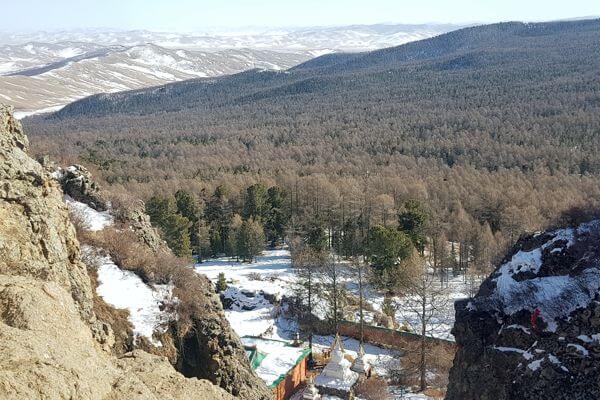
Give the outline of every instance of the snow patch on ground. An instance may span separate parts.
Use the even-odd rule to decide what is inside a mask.
[[[289,251],[285,249],[267,250],[252,263],[242,263],[229,258],[219,258],[200,263],[195,266],[197,272],[205,275],[215,283],[218,279],[219,273],[223,272],[228,283],[228,288],[222,295],[231,302],[231,308],[225,310],[225,315],[235,332],[240,336],[259,336],[282,340],[292,339],[298,328],[294,322],[284,317],[278,308],[264,297],[271,296],[276,299],[280,299],[285,295],[291,294],[290,284],[295,278],[291,265],[291,259]]]
[[[96,290],[98,294],[107,303],[118,309],[127,309],[129,313],[129,320],[133,326],[133,332],[136,337],[145,337],[156,346],[161,346],[161,343],[153,338],[154,331],[163,332],[167,322],[171,319],[171,315],[161,310],[161,305],[172,301],[172,285],[158,285],[151,287],[145,284],[138,275],[130,271],[122,270],[107,256],[96,255],[98,266],[97,272],[99,284]],[[84,246],[83,251],[89,253],[95,253],[94,249],[88,246]]]
[[[276,312],[275,307],[259,294],[249,297],[235,287],[230,286],[223,294],[225,298],[231,300],[232,304],[231,308],[225,310],[225,315],[235,332],[242,336],[251,336],[272,337],[274,332]]]
[[[297,322],[286,318],[285,302],[279,309],[264,297],[271,296],[279,299],[292,293],[295,274],[291,266],[291,259],[288,249],[266,251],[252,263],[241,263],[229,258],[222,258],[196,264],[196,271],[209,277],[213,282],[217,282],[220,271],[224,273],[229,286],[222,296],[232,304],[229,310],[225,310],[225,314],[235,332],[240,336],[258,336],[280,340],[291,340],[298,330]],[[400,368],[400,352],[365,344],[365,360],[370,363],[378,375],[386,376],[391,368]],[[313,351],[318,353],[331,347],[334,336],[313,336]],[[266,359],[261,363],[261,373],[266,381],[273,376],[279,376],[280,365],[276,364],[271,367],[270,361]],[[359,342],[355,339],[342,337],[346,353],[353,357],[357,357]]]
[[[242,263],[230,258],[224,258],[212,259],[195,265],[197,272],[205,275],[215,283],[218,278],[219,273],[223,272],[227,281],[232,281],[231,285],[244,290],[252,292],[261,292],[281,297],[287,294],[291,294],[290,285],[295,279],[295,274],[292,269],[291,264],[291,257],[288,249],[283,249],[272,250],[264,251],[262,255],[257,257],[255,261],[251,263]]]
[[[92,231],[98,231],[102,230],[106,227],[111,225],[115,222],[113,216],[107,211],[101,212],[97,211],[86,204],[76,201],[66,194],[64,199],[69,208],[80,220],[83,224],[85,229]]]

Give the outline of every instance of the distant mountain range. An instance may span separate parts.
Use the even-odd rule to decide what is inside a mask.
[[[600,52],[600,20],[540,23],[509,22],[461,29],[429,39],[408,43],[400,46],[359,53],[333,53],[314,58],[292,68],[285,73],[264,73],[258,71],[206,80],[202,79],[170,84],[161,87],[109,95],[101,94],[71,104],[55,115],[62,117],[86,115],[97,116],[115,113],[134,114],[165,110],[190,110],[199,105],[202,109],[220,107],[224,104],[238,104],[259,99],[277,101],[284,96],[314,94],[329,96],[346,91],[356,92],[361,90],[370,96],[380,89],[380,81],[389,81],[395,87],[405,81],[417,84],[411,74],[435,72],[454,77],[460,73],[485,72],[496,75],[534,73],[533,80],[542,81],[554,70],[566,73],[569,68],[592,68],[600,62],[597,57]],[[388,79],[381,79],[382,72],[392,74]],[[428,87],[428,82],[419,82],[423,88]]]
[[[169,48],[188,48],[204,50],[219,50],[235,48],[251,48],[277,50],[288,50],[293,49],[308,50],[330,48],[346,51],[360,51],[397,45],[411,41],[429,37],[460,28],[460,25],[444,24],[377,24],[373,25],[355,25],[332,27],[316,27],[269,29],[250,29],[241,31],[197,33],[154,32],[142,30],[120,31],[97,29],[51,32],[40,32],[17,34],[0,33],[0,45],[12,44],[19,45],[34,42],[56,44],[67,42],[89,43],[106,46],[115,45],[131,46],[150,43]]]
[[[230,74],[254,68],[275,70],[286,69],[320,55],[337,52],[352,52],[377,49],[401,44],[441,34],[457,28],[453,25],[375,25],[275,30],[228,34],[188,34],[141,31],[117,31],[97,30],[20,34],[0,34],[0,100],[15,106],[20,116],[58,109],[68,103],[95,93],[129,90],[198,77],[211,77]]]

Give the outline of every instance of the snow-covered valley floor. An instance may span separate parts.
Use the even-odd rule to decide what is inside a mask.
[[[239,336],[262,336],[274,339],[291,340],[297,329],[293,321],[286,319],[278,308],[264,297],[281,299],[284,295],[290,295],[290,286],[295,278],[291,265],[289,250],[272,250],[265,252],[252,263],[241,263],[229,258],[212,259],[196,265],[197,272],[205,275],[214,282],[217,281],[219,273],[223,272],[228,283],[228,287],[223,296],[232,302],[230,309],[226,309],[225,314],[233,328]]]
[[[260,336],[266,338],[280,340],[291,340],[299,329],[292,316],[286,314],[286,304],[279,305],[277,300],[294,295],[295,272],[292,267],[289,251],[285,249],[267,250],[252,263],[242,263],[230,258],[211,259],[195,265],[196,271],[209,277],[213,282],[217,282],[220,273],[224,274],[228,287],[223,293],[226,309],[225,314],[233,328],[240,337],[249,336]],[[433,336],[453,340],[450,330],[454,321],[453,300],[467,296],[468,286],[461,276],[449,279],[447,293],[448,299],[446,307],[440,313],[436,331],[431,332]],[[401,362],[401,354],[396,351],[368,344],[365,347],[366,359],[374,368],[378,375],[387,375],[388,371],[398,368]],[[418,326],[418,316],[408,305],[412,299],[404,298],[394,298],[397,308],[396,317],[398,324],[408,326]],[[367,300],[375,310],[380,311],[383,303],[383,295],[371,287],[367,287]],[[329,348],[334,340],[333,336],[317,336],[313,337],[313,348],[317,353]],[[352,338],[342,337],[344,347],[350,356],[356,357],[360,342]],[[357,292],[356,279],[347,274],[342,280],[350,293]],[[322,314],[325,304],[318,304],[316,314]],[[411,395],[415,399],[427,399],[427,396]],[[398,395],[394,398],[412,398]]]
[[[284,312],[274,306],[266,297],[280,299],[285,296],[292,296],[294,292],[295,272],[291,265],[290,252],[284,248],[275,250],[267,250],[252,263],[242,263],[230,258],[211,259],[195,265],[196,271],[205,275],[215,283],[220,272],[224,274],[229,286],[223,296],[233,303],[226,312],[227,317],[239,336],[262,336],[274,338],[291,339],[296,329],[295,324],[282,316]],[[435,313],[433,327],[428,334],[438,338],[453,340],[450,331],[454,322],[454,301],[468,296],[469,286],[465,281],[463,276],[455,276],[444,283],[446,299]],[[398,325],[417,330],[420,324],[417,312],[412,305],[416,299],[406,296],[393,298],[396,309],[396,320]],[[366,300],[375,311],[381,312],[383,304],[383,294],[368,285],[365,289]],[[356,278],[342,269],[342,280],[349,293],[358,294]],[[326,306],[322,301],[315,306],[317,316],[324,317]],[[373,313],[366,311],[365,316],[367,323],[372,320]],[[440,284],[434,281],[435,286]]]

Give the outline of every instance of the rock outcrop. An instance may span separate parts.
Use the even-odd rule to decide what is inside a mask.
[[[118,219],[130,226],[130,227],[143,242],[154,252],[163,251],[170,251],[165,241],[160,236],[156,228],[152,226],[149,215],[145,211],[145,204],[140,200],[135,200],[126,205],[123,205],[117,212]]]
[[[176,372],[166,358],[135,351],[120,359],[115,358],[106,348],[110,343],[110,326],[98,325],[93,309],[91,284],[86,268],[80,260],[80,250],[60,187],[41,166],[27,155],[28,143],[19,123],[12,116],[8,108],[0,105],[0,398],[19,399],[182,399],[216,400],[233,398],[228,393],[205,380],[189,379]]]
[[[600,399],[600,221],[596,220],[572,228],[560,229],[521,239],[497,269],[482,285],[477,295],[473,298],[456,303],[456,320],[453,330],[459,348],[451,370],[447,400],[563,399]]]
[[[108,202],[100,192],[99,187],[93,179],[90,172],[84,167],[80,165],[72,165],[64,170],[60,170],[57,175],[64,193],[68,195],[77,201],[87,204],[94,209],[98,211],[103,211],[107,210]]]

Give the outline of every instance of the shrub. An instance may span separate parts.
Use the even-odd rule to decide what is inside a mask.
[[[218,292],[222,292],[226,290],[227,288],[227,284],[225,276],[226,275],[222,272],[221,271],[218,275],[218,279],[216,285],[216,291]]]
[[[254,281],[262,281],[263,279],[262,275],[260,273],[256,272],[252,272],[247,275],[247,276],[249,280]]]
[[[141,277],[144,282],[149,283],[165,284],[171,282],[174,269],[180,266],[186,265],[185,261],[166,251],[152,252],[139,238],[134,232],[123,226],[116,227],[108,227],[101,231],[97,232],[89,232],[80,240],[95,247],[103,249],[108,253],[113,261],[122,268],[134,272]]]
[[[357,397],[366,400],[385,400],[391,398],[388,392],[388,386],[385,380],[381,378],[377,377],[373,377],[369,379],[366,379],[359,383],[355,389],[355,393]]]

